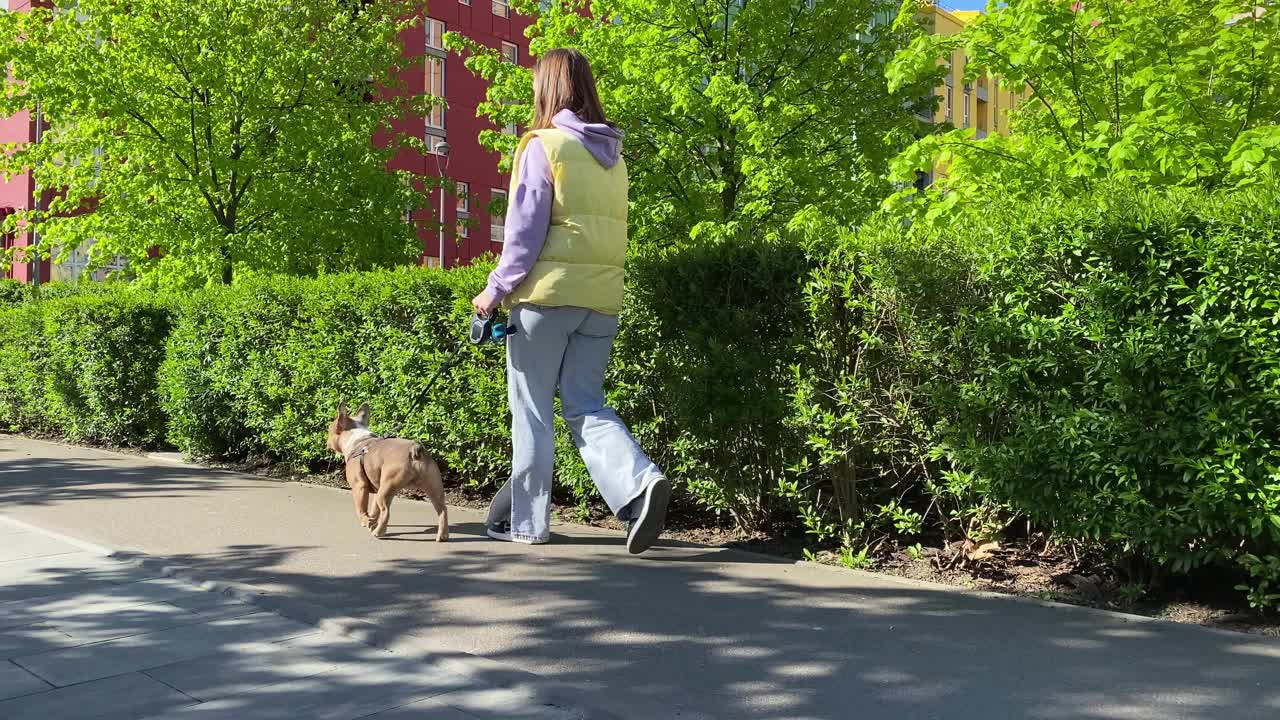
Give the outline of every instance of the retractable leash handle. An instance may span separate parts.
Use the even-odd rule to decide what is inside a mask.
[[[489,342],[498,343],[504,342],[508,336],[516,333],[516,328],[498,319],[497,313],[491,313],[487,316],[476,314],[472,315],[470,330],[470,340],[473,345],[481,345]]]

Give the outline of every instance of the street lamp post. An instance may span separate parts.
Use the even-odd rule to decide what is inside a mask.
[[[33,257],[31,261],[30,284],[34,286],[39,286],[41,281],[41,264],[39,250],[40,241],[39,226],[42,221],[39,212],[42,208],[42,191],[38,182],[33,182],[33,196],[32,200],[33,208],[36,212],[36,223],[30,228],[29,243]],[[43,117],[40,103],[36,101],[34,109],[34,142],[37,146],[43,141]],[[35,173],[34,168],[29,171],[34,179]]]
[[[445,241],[445,190],[444,181],[448,166],[450,147],[447,142],[442,141],[435,147],[436,162],[440,183],[439,191],[440,197],[439,224],[440,222],[438,257],[441,269],[445,267],[444,245]]]

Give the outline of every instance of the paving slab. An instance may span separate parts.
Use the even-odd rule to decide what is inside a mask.
[[[256,614],[129,636],[103,642],[27,655],[12,655],[11,660],[56,686],[66,686],[103,678],[122,673],[149,669],[217,652],[225,647],[244,642],[281,640],[317,632],[315,628],[282,618],[269,612]]]
[[[477,720],[476,716],[447,705],[445,701],[446,696],[425,699],[410,704],[377,713],[367,716],[366,720]]]
[[[73,646],[79,643],[72,637],[48,625],[32,625],[27,627],[10,628],[0,632],[0,657],[16,657],[21,655],[44,652]]]
[[[0,563],[0,603],[12,603],[77,595],[84,592],[149,579],[152,575],[137,568],[108,560],[99,555],[86,552],[77,552],[45,558],[26,558]]]
[[[257,612],[259,609],[248,603],[206,592],[200,598],[177,598],[167,602],[172,605],[181,609],[197,615],[206,620],[233,618]]]
[[[239,692],[234,695],[157,715],[153,720],[289,720],[302,717],[318,720],[352,720],[469,686],[469,682],[457,676],[440,672],[424,672],[421,663],[389,660],[345,663],[318,674],[287,682],[263,686]]]
[[[0,632],[0,720],[35,717],[44,720],[197,718],[201,720],[352,720],[412,705],[422,718],[428,698],[448,694],[458,697],[511,697],[514,691],[486,686],[416,655],[402,655],[267,612],[256,603],[221,593],[218,584],[167,577],[116,584],[100,581],[87,587],[79,581],[30,600],[3,603],[7,627]],[[26,542],[23,555],[12,558],[25,564],[10,577],[44,585],[60,556],[46,551],[55,543]],[[79,565],[80,572],[95,573],[130,563],[99,547],[100,561]],[[447,718],[468,717],[462,711],[441,705],[434,714]]]
[[[95,681],[16,698],[0,702],[0,718],[7,720],[134,720],[171,709],[193,704],[194,700],[140,673],[129,673]]]
[[[507,688],[464,689],[434,698],[438,702],[479,720],[590,720],[575,709],[559,707],[539,699],[533,691],[526,687]]]
[[[11,627],[107,615],[139,606],[167,602],[192,612],[215,605],[224,599],[172,578],[154,578],[146,581],[118,585],[105,583],[97,590],[14,601],[0,604],[0,629]]]
[[[247,643],[230,647],[221,652],[147,671],[148,675],[201,701],[215,700],[239,696],[266,686],[277,685],[325,673],[345,664],[383,659],[387,654],[356,642],[325,633],[305,636],[277,643]]]
[[[0,660],[0,700],[7,699],[49,690],[52,686],[11,662],[7,660]]]

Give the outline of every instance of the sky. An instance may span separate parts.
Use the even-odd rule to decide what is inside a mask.
[[[984,10],[987,3],[986,0],[940,0],[939,4],[947,9],[956,10]]]

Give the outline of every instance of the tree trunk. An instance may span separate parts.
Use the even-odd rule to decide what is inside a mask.
[[[832,482],[837,504],[845,530],[862,522],[863,512],[862,498],[860,494],[856,455],[852,454],[836,467],[832,475]]]
[[[230,247],[225,245],[220,248],[220,253],[223,261],[222,274],[222,283],[225,287],[231,285],[233,281],[233,268]]]

